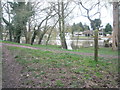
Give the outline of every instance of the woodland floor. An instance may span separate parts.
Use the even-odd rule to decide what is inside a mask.
[[[104,58],[103,62],[99,62],[98,64],[92,61],[92,63],[89,59],[85,61],[83,56],[93,56],[93,54],[91,53],[81,53],[79,52],[65,51],[48,49],[38,48],[27,46],[11,44],[4,43],[2,44],[3,66],[3,88],[46,88],[50,87],[57,88],[61,87],[74,88],[102,88],[118,88],[118,75],[117,73],[112,66],[113,64],[117,64],[112,60],[117,60],[118,56],[106,55],[99,55],[100,58],[101,56],[101,60]],[[108,63],[104,62],[104,60],[108,60]],[[81,59],[83,59],[84,60],[79,61],[77,61]],[[81,55],[80,58],[78,56]],[[23,55],[27,54],[26,55],[26,56]],[[77,56],[75,56],[76,53]],[[19,48],[14,48],[17,47]]]

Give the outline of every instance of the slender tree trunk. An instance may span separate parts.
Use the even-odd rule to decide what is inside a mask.
[[[44,38],[45,33],[44,32],[42,33],[41,34],[39,38],[38,44],[41,44],[42,42],[43,36]]]
[[[12,31],[10,25],[8,26],[9,28],[8,27],[9,30],[9,41],[12,41]],[[9,10],[10,12],[9,7],[7,2],[8,14],[9,21],[8,21],[10,24],[10,14]]]
[[[67,49],[67,45],[65,37],[65,32],[64,19],[64,4],[65,3],[61,2],[62,3],[58,2],[58,9],[59,23],[59,28],[60,34],[61,44],[64,49]],[[60,10],[60,8],[61,8],[61,9]]]
[[[1,0],[0,1],[0,40],[3,40],[3,38],[2,31],[3,33],[2,26],[2,9]]]
[[[28,28],[24,27],[24,32],[26,43],[27,44],[29,44],[29,32],[27,32],[27,29]]]
[[[64,18],[65,20],[64,13],[64,4],[62,0],[62,29],[63,41],[63,48],[66,49],[67,49],[67,45],[65,37],[65,23]]]
[[[30,35],[31,29],[31,24],[29,19],[28,23],[29,21],[28,25],[28,29],[27,36],[27,43],[30,44],[30,40],[31,34]]]
[[[119,19],[118,14],[118,4],[120,3],[116,2],[113,2],[113,36],[112,41],[113,39],[112,46],[113,51],[114,50],[118,50],[118,24],[119,26],[118,21],[118,17]]]
[[[16,36],[14,39],[14,42],[19,43],[20,43],[20,36]]]
[[[46,42],[46,44],[47,46],[50,39],[53,29],[54,28],[51,29]]]
[[[30,44],[30,32],[27,32],[27,35],[25,36],[26,40],[26,44]]]
[[[10,25],[9,27],[9,41],[12,41],[12,30],[10,29]]]
[[[48,19],[46,19],[45,28],[44,26],[44,31],[40,33],[40,35],[39,39],[38,44],[41,44],[42,40],[44,36],[47,31],[47,25]]]
[[[94,39],[94,59],[97,63],[98,59],[98,30],[95,30],[94,34],[95,32],[94,36],[95,34]]]
[[[20,43],[21,34],[21,30],[19,30],[16,32],[15,41],[14,39],[15,42]]]
[[[94,36],[95,34],[94,39],[94,60],[97,61],[98,61],[98,31],[95,31],[95,32]],[[85,7],[84,6],[82,3],[83,2],[80,2],[81,6],[85,9],[87,13],[87,17],[91,23],[92,25],[93,23],[93,27],[96,27],[94,21],[90,18],[89,13],[90,15],[90,9],[88,9]],[[98,4],[98,9],[99,7],[99,2]],[[100,17],[99,16],[99,18],[100,18]],[[99,31],[99,28],[98,29]]]
[[[37,35],[37,31],[35,30],[32,37],[31,42],[31,44],[32,46]]]
[[[60,2],[58,0],[58,11],[59,23],[59,29],[60,35],[59,35],[61,40],[61,44],[62,44],[61,33],[62,29],[61,31],[61,19],[60,6]]]
[[[17,43],[20,43],[20,40],[21,36],[18,36],[17,39]]]
[[[51,29],[46,42],[46,44],[47,46],[50,39],[52,32],[59,20],[55,23],[55,24]]]
[[[26,26],[25,27],[25,33],[24,31],[25,34],[26,44],[30,44],[30,30],[31,32],[30,26],[30,22],[28,25],[28,32]]]
[[[42,40],[44,36],[47,31],[47,23],[46,25],[43,32],[41,32],[38,43],[39,44],[43,43],[42,42]]]
[[[119,20],[118,25],[119,23],[118,29],[119,27],[118,32],[118,41],[119,39],[118,43],[119,41],[118,45],[118,49],[120,52],[120,2],[119,4],[119,12],[118,10],[119,14]]]

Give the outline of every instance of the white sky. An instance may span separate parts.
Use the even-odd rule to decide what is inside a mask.
[[[113,20],[112,16],[113,18],[112,13],[112,6],[113,5],[109,6],[109,9],[104,7],[104,8],[101,9],[101,19],[103,27],[105,27],[106,24],[109,23],[113,26]],[[86,24],[90,26],[90,23],[88,19],[86,18],[88,17],[85,17],[81,16],[79,8],[76,8],[73,13],[74,15],[74,19],[73,17],[70,21],[69,19],[69,24],[72,25],[73,23],[77,23],[82,22],[84,24]],[[41,1],[41,2],[44,1],[46,0],[42,0],[42,1],[41,0],[38,1]],[[14,0],[7,0],[9,1],[13,1]],[[35,0],[30,0],[33,1]],[[6,0],[4,0],[6,1],[8,1]],[[68,21],[67,20],[67,22],[68,22]]]
[[[112,16],[113,18],[112,13],[112,7],[110,7],[110,9],[103,8],[102,10],[101,17],[102,24],[104,27],[107,23],[111,23],[109,24],[113,25],[113,20]],[[76,16],[76,18],[71,21],[77,23],[82,22],[84,24],[85,23],[89,25],[90,23],[90,22],[86,17],[82,16],[78,15],[80,16]]]
[[[108,4],[107,7],[103,7],[101,10],[101,18],[100,18],[102,22],[103,27],[105,27],[106,24],[109,23],[113,26],[113,9],[112,5]],[[75,16],[76,17],[72,20],[71,21],[71,25],[72,23],[76,23],[83,22],[81,23],[86,24],[90,26],[90,21],[87,19],[88,18],[80,15],[80,10],[79,8],[75,8],[77,9],[73,11],[75,12],[73,12]],[[92,10],[90,14],[93,15],[94,11],[95,13],[97,9],[95,8],[96,9]],[[96,17],[97,20],[97,16],[93,17],[92,19],[93,21]],[[81,10],[83,10],[84,12],[84,10],[82,7]],[[86,7],[88,7],[87,4]],[[85,15],[86,15],[86,14],[85,13]]]

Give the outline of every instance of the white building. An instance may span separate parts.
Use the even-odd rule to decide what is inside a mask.
[[[74,36],[84,36],[83,33],[84,32],[74,32],[74,34],[73,32]]]

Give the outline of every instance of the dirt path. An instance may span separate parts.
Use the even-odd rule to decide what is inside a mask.
[[[2,43],[2,46],[10,46],[19,47],[33,49],[47,51],[51,51],[57,53],[68,53],[80,55],[90,56],[94,56],[94,54],[92,53],[85,53],[77,52],[69,51],[55,50],[51,49],[41,48],[33,47],[20,45],[12,44]],[[118,56],[110,55],[99,55],[99,57],[110,58],[115,59],[113,58],[118,58]]]
[[[22,67],[17,63],[16,62],[14,59],[14,57],[11,53],[7,48],[8,47],[3,47],[3,53],[2,51],[3,55],[3,62],[4,60],[2,67],[2,88],[19,88],[20,86],[20,78],[21,80],[20,76],[21,78],[20,73],[20,72],[22,69]]]

